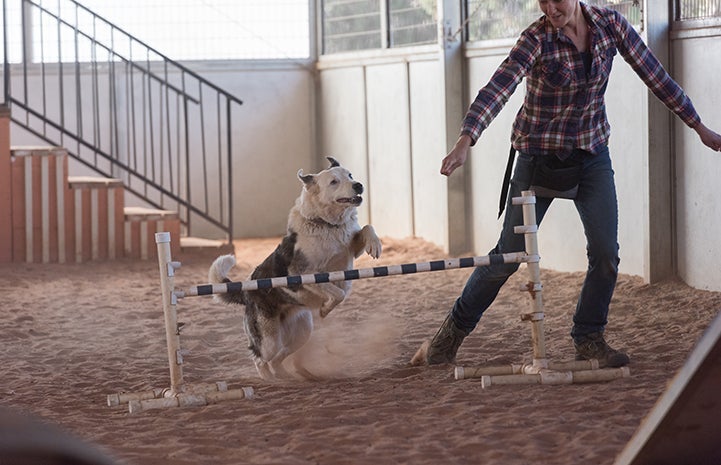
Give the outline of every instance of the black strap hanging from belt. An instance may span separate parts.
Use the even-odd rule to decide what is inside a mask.
[[[498,218],[500,218],[505,208],[506,203],[510,184],[516,151],[516,149],[511,145],[510,151],[505,173],[500,197]]]

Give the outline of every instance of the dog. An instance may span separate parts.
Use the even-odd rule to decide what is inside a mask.
[[[351,173],[332,157],[327,157],[330,167],[316,174],[304,174],[302,169],[296,174],[302,185],[302,190],[288,216],[287,234],[276,248],[251,274],[251,279],[255,279],[346,270],[351,269],[355,259],[365,252],[374,258],[379,258],[382,252],[382,244],[371,225],[360,226],[357,219],[357,207],[362,204],[363,185],[353,179]],[[222,294],[215,297],[222,301],[245,306],[244,328],[249,341],[250,354],[260,377],[267,380],[293,377],[284,367],[283,361],[302,347],[310,338],[313,331],[314,313],[323,319],[351,293],[351,281],[341,281]],[[217,258],[210,267],[208,277],[211,283],[229,282],[228,274],[235,264],[234,255],[226,255]],[[315,379],[313,374],[296,362],[294,366],[295,372],[304,379]]]

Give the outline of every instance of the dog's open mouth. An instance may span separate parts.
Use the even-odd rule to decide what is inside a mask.
[[[337,199],[336,202],[341,203],[347,203],[353,205],[360,205],[362,202],[362,197],[359,195],[357,195],[353,197],[341,198]]]

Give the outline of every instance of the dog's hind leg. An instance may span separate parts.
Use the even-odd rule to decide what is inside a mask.
[[[281,341],[277,341],[274,349],[269,349],[267,343],[264,349],[264,354],[267,359],[258,357],[254,357],[254,361],[256,369],[260,377],[264,380],[271,381],[277,379],[288,379],[292,378],[292,375],[286,371],[282,364],[289,354]]]
[[[272,368],[278,377],[291,377],[282,364],[285,359],[292,354],[296,353],[299,349],[305,345],[310,338],[313,330],[313,320],[311,311],[308,309],[303,309],[290,315],[288,315],[281,325],[280,332],[280,340],[283,347],[270,362]],[[300,365],[298,359],[294,357],[293,362],[293,367],[298,375],[306,379],[313,379],[313,375]]]
[[[320,381],[321,378],[317,377],[304,366],[304,358],[300,356],[302,348],[310,338],[312,331],[312,319],[310,319],[310,323],[307,329],[307,333],[304,335],[298,334],[302,337],[297,338],[297,343],[294,349],[293,354],[298,356],[291,357],[294,370],[299,376],[308,381]],[[305,337],[305,342],[300,338]]]
[[[319,381],[322,379],[316,376],[303,366],[302,366],[298,360],[294,360],[294,368],[297,373],[304,379],[308,381]]]
[[[255,366],[261,378],[265,380],[273,380],[277,378],[286,379],[293,377],[283,368],[282,364],[285,358],[289,355],[286,344],[283,337],[282,330],[273,334],[264,334],[263,343],[258,356],[254,357]]]
[[[283,354],[279,354],[272,360],[268,364],[273,373],[276,378],[283,379],[292,379],[293,377],[285,368],[283,365],[283,361],[287,358],[288,354],[284,353]]]
[[[270,381],[270,380],[274,380],[275,376],[271,370],[268,363],[259,359],[255,359],[255,365],[256,369],[261,379]]]

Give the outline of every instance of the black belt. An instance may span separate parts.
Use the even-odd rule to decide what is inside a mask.
[[[500,218],[505,208],[506,203],[512,174],[512,170],[516,153],[516,149],[511,145],[510,151],[503,182],[501,190],[501,194],[500,198],[498,218]]]

